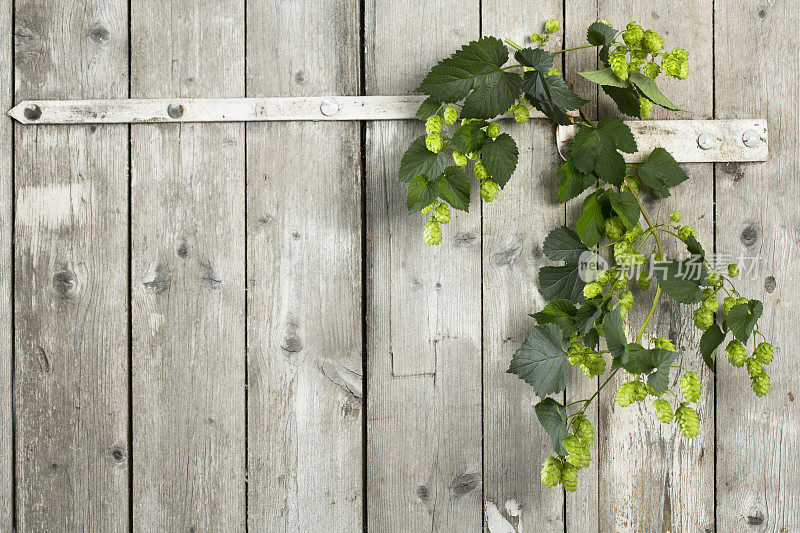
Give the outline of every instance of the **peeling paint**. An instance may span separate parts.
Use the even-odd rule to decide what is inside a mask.
[[[489,533],[516,533],[516,529],[514,527],[501,513],[497,506],[492,502],[487,500],[485,503],[485,514],[487,526]]]

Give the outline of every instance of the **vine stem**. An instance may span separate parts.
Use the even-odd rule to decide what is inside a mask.
[[[587,123],[593,127],[595,126],[594,122],[592,120],[588,115],[583,108],[584,107],[580,107],[579,110],[580,115]],[[641,203],[640,206],[641,208]]]
[[[505,43],[514,48],[517,50],[522,50],[522,47],[513,41],[507,38],[505,38],[504,41]]]
[[[585,45],[568,48],[561,50],[553,52],[551,53],[554,55],[570,51],[582,49],[595,47],[595,45],[594,45],[588,44],[590,45]]]

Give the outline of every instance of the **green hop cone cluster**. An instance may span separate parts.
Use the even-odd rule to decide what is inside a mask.
[[[640,272],[637,278],[637,284],[638,288],[642,291],[647,291],[651,284],[652,280],[652,276],[648,270],[644,269],[640,271]]]
[[[486,131],[487,136],[491,138],[495,138],[499,136],[501,132],[501,129],[499,125],[495,123],[490,123],[487,128]]]
[[[442,234],[441,229],[438,222],[434,220],[431,220],[425,223],[423,235],[425,242],[429,245],[437,245],[441,242]]]
[[[673,50],[662,55],[661,69],[668,75],[681,80],[686,79],[688,75],[688,52],[684,49],[680,48],[676,48]]]
[[[595,281],[586,284],[583,289],[583,294],[585,298],[590,299],[594,298],[603,293],[603,286],[599,282]]]
[[[751,379],[751,384],[753,390],[757,396],[762,397],[766,395],[769,391],[771,387],[771,382],[769,377],[765,371]]]
[[[561,474],[561,484],[565,491],[570,492],[575,492],[577,489],[577,468],[573,465],[569,463],[565,463],[563,467]]]
[[[707,309],[713,313],[717,311],[719,308],[720,303],[719,302],[715,291],[711,288],[708,288],[703,291],[703,296],[702,303],[703,307]]]
[[[476,178],[481,181],[485,180],[489,177],[489,173],[484,164],[482,160],[477,160],[474,165],[473,171]]]
[[[675,412],[675,419],[682,434],[688,438],[693,438],[699,434],[699,419],[696,411],[684,401]]]
[[[438,115],[431,115],[426,121],[426,132],[428,135],[435,134],[440,134],[442,130],[443,124],[443,118]]]
[[[689,237],[691,235],[695,235],[695,230],[690,226],[681,226],[678,231],[678,237],[680,240],[685,242]]]
[[[612,217],[605,220],[604,229],[607,237],[612,240],[621,240],[625,232],[625,227],[621,220],[617,217]]]
[[[647,388],[644,383],[637,380],[622,384],[615,395],[615,401],[622,407],[626,407],[637,401],[643,401],[647,396]]]
[[[644,33],[642,43],[642,48],[646,51],[650,53],[658,52],[664,48],[664,44],[663,39],[658,33],[652,30],[646,30]]]
[[[450,221],[451,213],[448,205],[444,203],[441,203],[435,208],[434,215],[435,220],[441,224],[446,224]]]
[[[514,106],[512,112],[514,120],[519,124],[523,124],[527,122],[530,118],[530,114],[528,109],[525,105],[519,104]]]
[[[583,373],[587,378],[591,379],[605,373],[606,362],[604,358],[601,354],[596,353],[587,357],[585,361],[581,365],[581,369]]]
[[[699,377],[697,373],[693,371],[689,371],[684,373],[681,377],[680,382],[680,387],[681,393],[686,401],[691,402],[695,402],[700,398],[701,386]]]
[[[674,415],[672,408],[668,401],[660,398],[653,401],[653,408],[657,418],[663,423],[671,423],[673,419]]]
[[[544,31],[547,33],[554,33],[560,29],[560,24],[559,20],[555,19],[550,19],[545,22]]]
[[[654,340],[654,344],[656,348],[662,349],[670,351],[676,351],[676,347],[672,341],[666,337],[662,336]]]
[[[444,147],[444,143],[442,137],[437,133],[431,133],[426,136],[425,143],[426,147],[430,152],[437,153]]]
[[[629,47],[633,47],[638,46],[645,37],[645,33],[642,27],[637,23],[637,22],[633,21],[627,24],[626,29],[623,33],[623,39]]]
[[[714,319],[713,312],[704,306],[702,306],[694,312],[693,319],[695,326],[699,329],[704,331],[710,329],[714,324]]]
[[[480,194],[482,199],[487,202],[492,202],[497,196],[499,191],[499,187],[497,183],[491,179],[487,179],[482,182],[480,189]]]
[[[615,52],[609,55],[608,62],[609,66],[616,76],[624,81],[628,79],[629,73],[627,60],[624,53]]]
[[[589,448],[577,437],[573,434],[566,437],[562,443],[568,454],[564,460],[578,469],[586,468],[590,463],[591,458]]]
[[[739,340],[731,340],[724,351],[726,356],[733,366],[741,368],[745,364],[746,356],[746,351],[744,346]]]
[[[468,161],[467,157],[463,154],[457,151],[454,151],[452,155],[454,162],[457,166],[462,167],[462,168],[466,166]]]
[[[455,124],[457,120],[458,116],[457,110],[452,106],[448,105],[444,110],[443,115],[443,120],[446,125],[451,126]]]
[[[754,351],[754,356],[758,361],[764,365],[769,365],[773,358],[773,348],[771,344],[767,342],[760,342]]]
[[[655,80],[661,72],[659,65],[652,61],[645,64],[642,69],[643,74],[649,78]]]
[[[746,358],[746,368],[748,373],[751,377],[755,377],[759,375],[764,372],[763,366],[761,362],[754,358]]]
[[[650,118],[653,108],[653,102],[641,95],[639,98],[640,109],[639,116],[644,119]]]
[[[587,448],[593,444],[594,436],[594,430],[589,420],[584,415],[577,415],[573,422],[573,433]]]
[[[670,221],[674,222],[675,223],[679,223],[681,220],[681,214],[679,210],[675,210],[670,212],[669,217]]]
[[[548,487],[553,487],[561,482],[563,466],[564,466],[561,460],[555,457],[548,457],[543,464],[541,472],[541,483]]]

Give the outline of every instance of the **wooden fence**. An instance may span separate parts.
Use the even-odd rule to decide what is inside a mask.
[[[27,126],[0,120],[0,530],[41,531],[427,531],[800,531],[800,424],[796,334],[800,320],[800,179],[800,84],[800,12],[796,0],[640,0],[634,3],[608,0],[364,0],[3,0],[0,4],[0,104],[4,110],[25,99],[227,97],[409,94],[431,64],[468,40],[491,34],[521,41],[551,16],[563,20],[565,45],[581,44],[588,24],[602,16],[619,25],[633,19],[664,34],[668,44],[690,50],[691,75],[684,83],[666,83],[665,92],[686,111],[658,118],[764,118],[770,123],[770,158],[765,164],[687,164],[691,179],[666,200],[647,199],[656,213],[681,208],[709,251],[760,257],[745,290],[765,302],[764,329],[776,347],[770,395],[758,401],[743,374],[722,363],[715,377],[703,368],[689,309],[666,303],[655,313],[660,333],[679,339],[681,364],[702,373],[701,435],[690,442],[637,406],[620,410],[606,389],[592,416],[599,438],[574,495],[541,486],[538,471],[551,446],[535,419],[532,388],[505,372],[510,356],[528,333],[530,313],[544,304],[535,283],[544,235],[579,209],[554,203],[556,153],[552,124],[539,120],[513,130],[522,150],[516,176],[497,201],[454,216],[442,246],[430,250],[421,239],[422,219],[405,214],[403,185],[395,179],[399,157],[422,126],[410,121]],[[591,114],[613,113],[608,101],[573,73],[597,66],[593,50],[565,54],[562,67],[578,92],[593,99]],[[572,375],[565,400],[587,397],[597,385]]]

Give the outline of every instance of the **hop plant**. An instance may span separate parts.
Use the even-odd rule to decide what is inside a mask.
[[[691,402],[695,402],[700,398],[701,386],[699,377],[697,373],[693,371],[689,371],[682,375],[680,381],[680,387],[681,393],[686,401]]]
[[[541,483],[548,487],[553,487],[561,482],[563,463],[557,457],[548,457],[543,464],[541,472]]]
[[[628,46],[631,47],[638,45],[642,41],[645,36],[645,33],[641,26],[634,21],[627,24],[626,30],[623,33],[623,39]]]
[[[644,75],[651,79],[655,80],[661,72],[659,65],[652,61],[646,63],[643,67],[642,71]]]
[[[566,437],[562,443],[568,454],[565,459],[566,462],[571,464],[579,470],[588,466],[590,462],[590,453],[587,445],[584,444],[578,437],[573,434]]]
[[[434,216],[436,221],[442,224],[446,224],[450,221],[451,214],[448,204],[442,203],[436,207]]]
[[[561,475],[561,480],[562,486],[566,492],[575,492],[577,489],[577,468],[573,465],[569,463],[565,463],[562,470]]]
[[[467,164],[467,157],[463,154],[457,151],[454,151],[452,155],[454,161],[457,166],[461,167],[465,167]]]
[[[480,194],[484,201],[491,202],[497,197],[499,189],[497,183],[490,179],[486,179],[481,185],[480,190]]]
[[[594,434],[594,430],[589,420],[583,415],[575,416],[573,423],[573,433],[587,448],[593,444]]]
[[[589,357],[587,357],[581,366],[582,371],[586,377],[591,379],[604,373],[605,371],[606,362],[602,355],[596,354]]]
[[[769,365],[773,358],[773,348],[771,344],[767,342],[760,342],[754,351],[754,356],[758,361],[764,365]]]
[[[491,138],[495,138],[499,136],[501,132],[501,129],[499,125],[495,123],[490,123],[487,128],[486,131],[487,136]]]
[[[620,304],[624,309],[629,310],[633,308],[634,302],[634,296],[630,290],[627,290],[620,294],[619,299]]]
[[[730,296],[728,296],[724,298],[723,303],[723,311],[727,314],[737,303],[736,299]]]
[[[754,378],[765,372],[762,365],[757,359],[753,358],[748,358],[746,361],[746,366],[748,374],[753,378]]]
[[[692,438],[699,434],[699,419],[695,410],[685,402],[680,404],[675,413],[675,418],[680,431],[688,438]]]
[[[722,278],[721,273],[713,269],[709,269],[707,277],[709,285],[716,287],[720,287],[722,282]]]
[[[431,115],[426,121],[426,132],[428,135],[435,134],[441,134],[442,128],[443,120],[441,116],[437,115]]]
[[[424,238],[425,242],[429,245],[437,245],[441,242],[442,234],[441,229],[438,222],[434,220],[426,222],[424,229]]]
[[[662,349],[670,351],[676,351],[676,347],[672,341],[666,337],[663,336],[655,339],[654,343],[656,348]]]
[[[753,390],[757,396],[762,397],[766,395],[769,391],[771,387],[771,382],[769,377],[766,372],[762,372],[762,373],[752,378],[751,385]]]
[[[728,359],[735,367],[741,367],[745,364],[746,356],[746,351],[744,346],[739,340],[732,340],[727,346],[725,352]]]
[[[638,288],[642,291],[647,291],[650,286],[652,281],[652,277],[648,270],[642,270],[637,278],[637,284]]]
[[[608,237],[613,240],[617,240],[621,239],[625,232],[625,228],[621,220],[617,217],[611,217],[606,220],[604,226],[605,232]]]
[[[681,214],[679,210],[674,210],[670,212],[669,217],[670,221],[674,222],[675,223],[679,223],[681,220]]]
[[[612,71],[619,78],[624,81],[628,79],[629,73],[627,60],[624,54],[615,52],[609,55],[608,63]]]
[[[512,112],[514,120],[519,124],[525,123],[529,120],[530,116],[528,108],[524,105],[519,104],[514,107]]]
[[[709,288],[703,291],[703,307],[707,309],[713,313],[717,311],[720,305],[714,290]]]
[[[585,285],[583,289],[583,294],[587,299],[591,299],[597,297],[603,292],[603,288],[601,284],[595,281],[596,282],[591,282]]]
[[[666,74],[681,80],[686,78],[688,75],[688,52],[685,50],[680,48],[676,48],[670,52],[665,53],[662,58],[661,68]]]
[[[443,115],[443,120],[446,125],[451,126],[455,124],[457,120],[458,116],[457,110],[452,106],[448,105],[444,110]]]
[[[475,164],[473,169],[476,179],[483,181],[489,177],[489,173],[484,164],[482,160],[478,160]]]
[[[663,423],[671,423],[673,419],[674,415],[672,408],[668,401],[660,398],[653,401],[653,407],[657,418]]]
[[[690,235],[694,235],[695,233],[694,229],[690,226],[682,226],[678,231],[678,237],[680,240],[685,242],[689,237]]]
[[[653,104],[650,100],[643,96],[640,96],[639,99],[640,110],[639,117],[645,119],[650,118],[653,108]]]
[[[728,266],[728,273],[729,277],[734,278],[736,278],[739,274],[739,268],[737,264],[731,264],[729,265]]]
[[[431,133],[426,136],[425,144],[427,148],[430,152],[437,153],[442,150],[444,145],[442,137],[437,133]]]
[[[701,330],[706,330],[710,328],[714,323],[714,319],[713,314],[710,310],[705,307],[701,307],[696,310],[693,317],[694,323],[697,328]]]
[[[645,51],[652,53],[662,50],[664,46],[663,39],[658,33],[652,30],[647,30],[644,32],[642,46]]]
[[[621,385],[615,395],[615,401],[622,407],[626,407],[633,403],[636,399],[637,387],[636,382],[630,381]]]
[[[533,32],[535,33],[530,34],[529,38],[531,42],[535,42],[533,43],[540,41],[542,38],[542,36],[538,33]]]
[[[560,29],[560,22],[556,19],[548,19],[545,24],[544,31],[547,33],[554,33]]]

